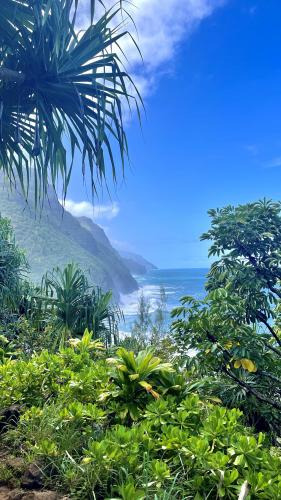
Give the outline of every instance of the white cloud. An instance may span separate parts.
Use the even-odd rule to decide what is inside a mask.
[[[281,167],[281,156],[277,156],[279,157],[276,157],[271,160],[265,164],[265,167],[272,168],[277,167]]]
[[[173,60],[180,42],[191,34],[201,21],[212,14],[215,9],[223,5],[228,0],[133,0],[133,2],[123,2],[124,6],[132,16],[137,29],[135,36],[133,24],[129,22],[127,28],[134,36],[141,50],[143,58],[143,64],[136,48],[129,37],[123,40],[123,47],[129,62],[129,70],[134,76],[142,96],[149,94],[154,87],[156,77],[160,74],[167,71],[167,64]],[[88,26],[90,17],[90,0],[80,0],[80,25]],[[116,0],[106,0],[104,4],[108,7],[116,4]]]
[[[104,205],[94,205],[87,201],[76,202],[70,199],[66,199],[64,203],[62,201],[61,203],[65,210],[71,213],[73,216],[78,217],[85,216],[93,220],[101,219],[105,219],[110,220],[114,218],[119,214],[120,208],[117,202],[113,202],[112,204]]]

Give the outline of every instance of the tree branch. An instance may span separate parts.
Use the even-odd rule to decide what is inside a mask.
[[[272,380],[280,384],[281,386],[281,379],[280,379],[277,377],[271,374],[264,371],[260,371],[256,374],[258,375],[262,375],[261,376],[267,377]],[[278,390],[278,393],[280,393],[280,390]]]
[[[226,373],[229,377],[236,381],[238,385],[239,385],[245,389],[259,400],[270,405],[274,408],[281,410],[281,404],[280,404],[274,400],[272,400],[263,396],[249,385],[245,382],[244,382],[230,371],[224,364],[222,367],[222,371]],[[206,332],[207,337],[212,343],[216,343],[223,354],[225,361],[227,358],[227,361],[232,358],[231,353],[226,349],[221,346],[214,335],[207,331]],[[269,377],[269,375],[265,372],[261,371],[256,374],[262,377]],[[280,380],[272,376],[269,378],[274,379],[280,383]]]
[[[280,404],[273,400],[267,398],[263,396],[250,386],[237,377],[224,366],[222,370],[239,385],[245,389],[259,400],[263,402],[268,404],[274,408],[281,410],[281,404]]]
[[[270,350],[271,350],[276,354],[281,357],[281,352],[279,350],[272,346],[263,339],[261,339],[266,347]]]
[[[259,320],[260,321],[265,325],[280,347],[281,347],[281,341],[274,330],[268,322],[264,319],[262,315],[258,314],[257,317]]]
[[[279,297],[280,299],[281,297],[281,292],[272,285],[266,274],[263,269],[261,269],[257,261],[257,260],[249,251],[240,241],[236,239],[236,243],[237,247],[241,249],[249,260],[249,261],[252,265],[256,271],[258,275],[262,277],[266,282],[268,287],[271,291],[273,293]],[[275,278],[280,279],[280,276],[273,275],[274,277]]]

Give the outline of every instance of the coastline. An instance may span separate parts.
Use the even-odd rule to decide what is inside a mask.
[[[138,309],[138,302],[142,293],[150,305],[150,313],[153,320],[153,315],[157,309],[160,296],[160,288],[164,286],[167,303],[167,322],[169,319],[171,310],[179,304],[180,298],[186,295],[191,295],[199,299],[204,297],[205,293],[204,285],[206,279],[206,275],[209,270],[208,268],[190,268],[182,269],[158,269],[150,271],[144,275],[140,276],[134,276],[139,285],[139,289],[133,293],[120,296],[120,307],[124,314],[125,320],[120,326],[121,332],[129,333],[133,324],[137,317]]]

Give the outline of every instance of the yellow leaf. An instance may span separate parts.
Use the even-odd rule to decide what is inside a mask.
[[[257,368],[254,362],[249,359],[245,358],[244,358],[242,359],[241,360],[241,364],[244,369],[252,373],[256,372],[257,370]]]
[[[231,341],[228,341],[225,345],[225,349],[231,349],[231,348],[233,344]]]
[[[140,381],[139,384],[140,385],[143,387],[149,392],[152,390],[152,386],[148,383],[145,381]]]
[[[222,404],[222,400],[220,398],[216,397],[211,397],[207,399],[209,399],[209,400],[215,403],[217,403]]]
[[[139,378],[139,374],[136,373],[136,374],[129,375],[129,379],[132,381],[133,381]]]
[[[75,347],[79,345],[81,342],[82,341],[76,338],[72,338],[70,339],[69,339],[68,343],[69,343],[71,347]]]
[[[89,345],[90,348],[100,350],[105,350],[104,344],[102,342],[96,341],[91,341]],[[108,359],[110,359],[109,357]]]
[[[238,359],[234,362],[234,368],[240,368],[241,366],[241,361],[242,360]]]
[[[149,391],[152,396],[156,399],[159,399],[160,397],[159,393],[158,393],[155,391],[151,389],[150,391]]]
[[[139,384],[140,385],[145,388],[147,392],[151,394],[154,398],[159,399],[160,395],[155,391],[153,390],[151,385],[145,381],[140,381]]]

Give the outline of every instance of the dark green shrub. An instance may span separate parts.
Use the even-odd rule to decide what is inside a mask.
[[[257,429],[267,429],[276,433],[280,432],[281,388],[281,342],[280,331],[281,223],[281,204],[264,200],[259,202],[235,207],[228,206],[222,209],[210,210],[211,229],[201,238],[212,242],[208,255],[220,257],[211,266],[206,287],[209,293],[203,302],[189,297],[182,298],[182,305],[173,312],[174,320],[173,329],[179,350],[186,354],[191,348],[194,354],[192,358],[186,356],[187,366],[200,376],[213,377],[213,392],[221,397],[225,404],[242,408],[248,418],[248,422],[253,423]]]
[[[87,332],[84,347],[75,340],[72,347],[66,348],[54,355],[44,351],[28,360],[6,361],[0,368],[0,411],[15,403],[21,407],[21,417],[17,427],[8,431],[2,441],[22,453],[26,461],[37,461],[44,470],[46,484],[70,493],[73,498],[160,499],[198,499],[237,498],[242,487],[249,491],[249,498],[256,499],[279,498],[281,494],[280,454],[276,448],[269,449],[269,441],[264,434],[255,435],[251,429],[244,427],[242,412],[235,409],[229,410],[202,400],[198,395],[187,389],[189,382],[185,374],[179,374],[168,364],[164,364],[147,351],[136,356],[122,349],[108,362],[100,357],[96,348],[100,349],[100,345],[93,345]]]

